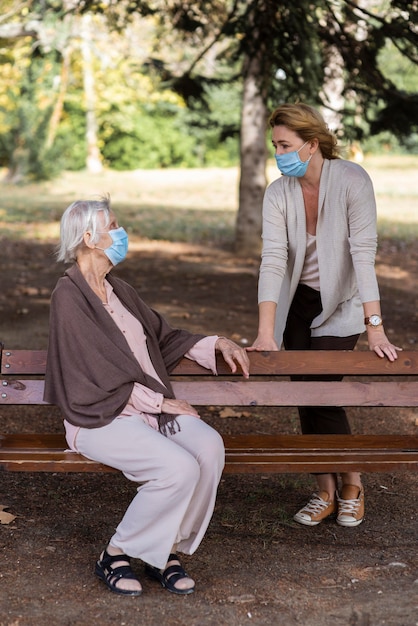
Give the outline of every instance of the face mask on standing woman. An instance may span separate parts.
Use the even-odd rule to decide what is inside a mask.
[[[309,142],[305,142],[302,147],[298,150],[278,155],[276,153],[275,157],[277,165],[282,174],[287,176],[302,177],[306,173],[308,165],[312,157],[312,155],[304,162],[300,160],[299,153],[302,148]]]

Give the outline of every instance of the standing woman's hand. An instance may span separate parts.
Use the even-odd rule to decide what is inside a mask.
[[[374,329],[372,328],[367,330],[369,349],[375,352],[378,356],[382,358],[387,357],[389,361],[395,361],[398,357],[397,352],[403,349],[392,344],[388,339],[382,327],[378,329]]]
[[[277,351],[280,349],[274,337],[276,313],[277,306],[275,302],[269,301],[264,301],[259,304],[259,323],[257,336],[251,347],[247,347],[247,351]]]
[[[247,348],[247,352],[256,351],[279,351],[279,348],[274,338],[275,337],[268,338],[264,338],[261,336],[259,334],[251,346]]]

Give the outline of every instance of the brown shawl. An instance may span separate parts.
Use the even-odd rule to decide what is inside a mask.
[[[44,400],[59,406],[67,420],[74,425],[89,428],[96,428],[106,425],[122,412],[129,399],[135,381],[169,398],[175,397],[168,376],[177,363],[192,346],[205,336],[171,328],[164,318],[146,305],[133,288],[121,279],[108,275],[107,279],[123,304],[143,325],[151,360],[163,384],[144,372],[130,350],[125,338],[84,278],[77,265],[73,265],[58,282],[51,296],[48,355],[45,382]],[[164,432],[167,424],[170,430],[174,429],[175,415],[160,414],[159,418],[160,430]]]

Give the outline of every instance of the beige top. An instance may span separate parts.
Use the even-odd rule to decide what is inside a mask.
[[[374,264],[377,244],[376,219],[376,206],[372,182],[366,171],[359,165],[342,159],[324,160],[320,182],[316,239],[321,297],[323,311],[312,321],[312,336],[347,336],[363,332],[365,328],[362,302],[380,300]],[[306,248],[306,221],[304,201],[300,183],[296,177],[281,176],[267,187],[263,205],[263,246],[259,282],[259,302],[270,301],[278,303],[275,330],[275,337],[279,347],[282,342],[282,336],[290,305],[300,280],[304,265]]]
[[[306,247],[305,260],[300,279],[300,283],[305,284],[318,292],[320,289],[319,272],[318,257],[316,247],[316,236],[313,235],[307,232]]]

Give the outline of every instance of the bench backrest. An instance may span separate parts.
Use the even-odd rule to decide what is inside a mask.
[[[228,366],[219,357],[218,362],[218,377],[213,377],[209,371],[187,359],[182,359],[171,376],[177,397],[184,398],[194,405],[253,406],[301,406],[305,405],[366,406],[395,406],[418,407],[418,351],[403,351],[395,363],[381,358],[369,351],[281,351],[275,352],[249,353],[251,363],[249,380],[244,380],[241,375],[232,376]],[[45,372],[47,352],[43,350],[16,350],[4,348],[1,353],[0,405],[43,404],[43,376]],[[343,382],[329,381],[289,381],[289,376],[304,376],[343,375],[347,378]]]

